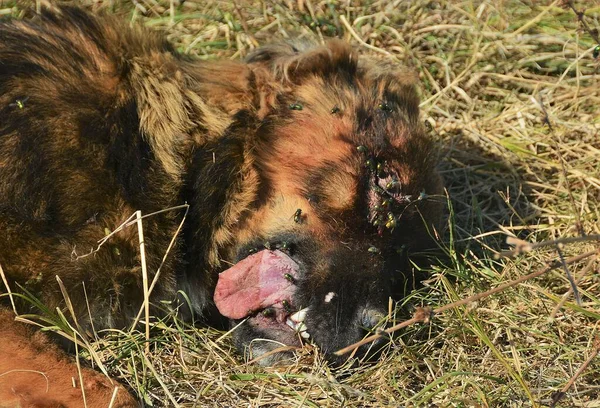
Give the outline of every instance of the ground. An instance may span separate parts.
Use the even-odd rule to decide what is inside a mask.
[[[430,306],[436,308],[506,283],[552,264],[553,270],[482,299],[436,314],[429,323],[419,323],[399,330],[388,351],[377,362],[335,369],[326,366],[315,349],[307,345],[299,354],[297,363],[287,368],[271,369],[242,363],[226,332],[188,327],[176,321],[155,322],[148,351],[144,343],[145,334],[137,331],[116,333],[83,344],[80,358],[98,364],[142,396],[147,406],[250,407],[328,406],[335,407],[427,406],[494,407],[555,406],[600,407],[600,357],[593,358],[600,347],[600,278],[597,258],[600,210],[600,59],[595,51],[600,27],[600,1],[425,1],[308,1],[237,1],[189,0],[180,5],[177,1],[135,0],[131,2],[74,1],[96,11],[110,12],[164,32],[180,51],[206,59],[243,57],[256,46],[280,39],[304,37],[320,40],[333,36],[345,38],[365,54],[403,63],[421,78],[422,116],[439,142],[442,172],[447,188],[449,221],[439,240],[442,254],[427,271],[429,275],[423,287],[396,305],[398,322],[410,318],[415,306]],[[0,1],[0,15],[20,18],[33,15],[39,3]],[[538,246],[521,243],[515,257],[500,256],[509,248],[506,237],[514,237],[532,244],[580,237],[571,242]],[[46,323],[70,331],[57,316]],[[567,259],[579,255],[587,256],[572,263]],[[575,286],[581,299],[579,303],[572,293]],[[580,376],[574,374],[589,359]]]

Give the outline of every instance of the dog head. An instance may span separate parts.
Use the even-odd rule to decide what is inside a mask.
[[[204,238],[214,246],[208,257],[222,265],[214,299],[221,314],[231,319],[233,325],[243,322],[234,332],[237,345],[252,352],[252,357],[267,356],[260,362],[270,364],[283,357],[283,353],[269,353],[283,345],[299,345],[303,339],[310,339],[328,356],[338,349],[360,340],[384,320],[394,287],[402,284],[400,253],[407,247],[418,249],[431,244],[431,235],[441,219],[442,182],[436,171],[436,154],[431,140],[426,136],[419,119],[419,101],[412,76],[393,64],[376,63],[356,55],[348,45],[340,41],[332,41],[323,47],[305,49],[289,45],[278,45],[262,48],[249,57],[247,62],[259,78],[270,78],[271,96],[261,98],[261,105],[269,105],[269,113],[251,120],[244,111],[238,115],[237,122],[219,142],[203,152],[207,160],[212,150],[213,166],[197,179],[220,178],[222,185],[201,192],[234,198],[220,209],[220,219],[211,221],[210,237]]]

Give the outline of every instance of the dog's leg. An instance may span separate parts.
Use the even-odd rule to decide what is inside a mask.
[[[138,406],[135,400],[123,386],[100,373],[87,368],[81,368],[81,373],[71,358],[50,342],[43,333],[35,332],[24,324],[15,322],[13,313],[5,309],[0,309],[0,390],[0,408],[33,407],[84,407],[84,400],[88,408],[113,407],[134,407]]]

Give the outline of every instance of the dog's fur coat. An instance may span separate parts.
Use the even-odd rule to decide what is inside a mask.
[[[161,271],[150,297],[153,305],[167,299],[185,316],[218,317],[212,299],[219,272],[247,258],[249,253],[269,242],[270,255],[295,268],[290,298],[247,312],[248,320],[233,334],[242,352],[254,339],[263,338],[296,345],[299,337],[280,323],[301,307],[308,310],[305,323],[313,340],[329,356],[338,348],[358,340],[382,319],[395,286],[404,287],[399,248],[421,248],[429,242],[430,229],[440,221],[440,205],[427,197],[442,193],[432,144],[419,123],[418,99],[412,77],[396,66],[363,60],[345,43],[335,40],[322,47],[268,46],[253,53],[245,62],[199,62],[178,54],[159,35],[137,28],[129,28],[112,18],[100,19],[76,8],[58,8],[31,22],[16,21],[0,24],[0,202],[0,261],[12,290],[33,293],[51,310],[65,307],[65,292],[73,308],[77,325],[84,331],[128,327],[144,302],[139,237],[135,227],[118,228],[137,210],[148,217],[143,220],[145,259],[150,281]],[[22,363],[30,348],[11,349],[11,369]],[[33,339],[18,326],[2,330],[0,342],[13,335]],[[190,205],[180,235],[176,233],[186,211],[171,209],[185,203]],[[271,342],[254,347],[255,356],[273,349]],[[98,240],[115,229],[116,233],[98,249]],[[178,301],[178,290],[186,293],[190,303]],[[284,355],[272,354],[266,362],[273,363]],[[158,306],[151,312],[164,313]]]

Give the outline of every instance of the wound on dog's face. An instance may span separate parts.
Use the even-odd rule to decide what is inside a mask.
[[[249,60],[258,67],[272,70],[287,90],[279,94],[272,113],[258,124],[257,137],[251,141],[252,164],[247,172],[260,180],[254,199],[236,221],[233,233],[235,242],[227,253],[234,266],[221,273],[215,295],[216,304],[222,314],[232,319],[232,325],[246,319],[234,332],[237,344],[256,358],[284,345],[300,345],[303,340],[310,340],[331,358],[334,351],[360,340],[385,322],[390,298],[403,284],[403,265],[398,254],[401,248],[419,249],[432,244],[431,236],[440,219],[441,180],[436,172],[436,154],[419,121],[418,98],[411,79],[397,67],[370,63],[359,58],[344,44],[334,42],[325,47],[299,52],[278,45],[267,58],[268,48]],[[269,354],[260,362],[269,364],[285,357],[285,353]],[[376,344],[364,347],[362,352],[381,346]]]

